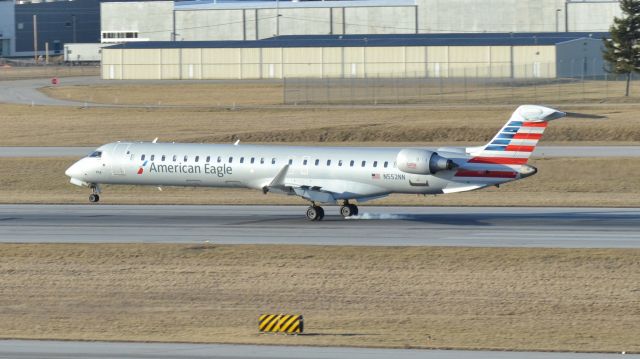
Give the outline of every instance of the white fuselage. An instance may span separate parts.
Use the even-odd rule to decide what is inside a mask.
[[[316,147],[265,145],[232,145],[116,142],[105,145],[97,149],[99,156],[83,158],[68,169],[66,173],[74,183],[89,186],[100,184],[122,184],[166,186],[238,187],[268,190],[274,186],[274,179],[279,179],[281,186],[289,188],[288,194],[296,194],[312,201],[330,203],[346,199],[366,200],[381,197],[393,193],[438,194],[475,189],[506,182],[521,178],[500,178],[482,177],[478,178],[456,177],[456,169],[439,171],[434,174],[413,174],[401,171],[396,162],[400,148],[342,147]],[[440,155],[452,160],[458,168],[478,171],[487,169],[487,165],[468,163],[469,156],[463,150],[451,152],[437,151]]]

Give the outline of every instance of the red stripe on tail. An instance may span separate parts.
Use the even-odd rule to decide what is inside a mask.
[[[546,128],[548,123],[546,122],[524,122],[522,126],[525,127],[541,127]]]
[[[468,161],[468,163],[494,164],[517,165],[527,164],[528,158],[518,158],[496,157],[475,157]]]
[[[513,138],[514,139],[522,139],[537,140],[541,139],[542,135],[543,134],[525,133],[516,133]]]
[[[533,152],[535,148],[535,146],[526,146],[512,145],[508,145],[505,150],[508,151],[527,152]]]

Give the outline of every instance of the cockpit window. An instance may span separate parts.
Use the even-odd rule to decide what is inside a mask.
[[[92,153],[89,156],[89,157],[94,158],[101,158],[102,152],[100,151],[96,151]]]

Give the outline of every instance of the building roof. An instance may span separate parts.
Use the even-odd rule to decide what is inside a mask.
[[[401,46],[549,46],[568,41],[585,38],[600,39],[604,37],[608,37],[608,33],[560,32],[562,33],[485,33],[463,34],[387,34],[331,35],[295,35],[275,37],[260,40],[238,41],[166,41],[132,42],[118,44],[108,48],[112,49],[126,48],[131,49],[184,48],[289,48],[312,47],[378,47]]]
[[[288,0],[278,1],[273,0],[267,1],[259,1],[251,0],[247,1],[237,0],[189,0],[187,1],[176,1],[174,6],[175,10],[199,10],[222,9],[260,9],[277,8],[320,8],[343,7],[386,7],[409,6],[416,6],[415,0],[338,0],[316,1],[286,1]]]

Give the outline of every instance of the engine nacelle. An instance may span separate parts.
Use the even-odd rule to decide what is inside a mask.
[[[455,164],[452,160],[439,156],[438,153],[421,149],[403,149],[398,153],[396,161],[398,169],[406,173],[427,175],[436,173],[443,170],[450,170],[454,168]]]

